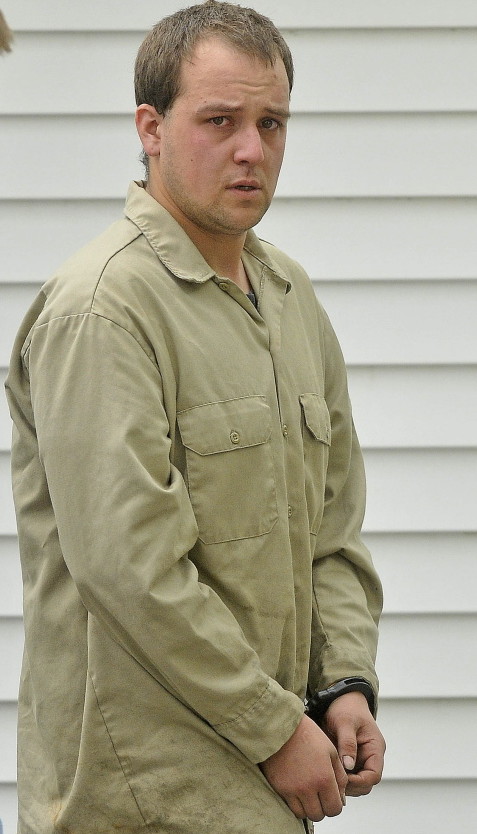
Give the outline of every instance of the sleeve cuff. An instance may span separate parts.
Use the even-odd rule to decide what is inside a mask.
[[[256,764],[263,761],[276,752],[289,740],[304,715],[304,704],[294,693],[284,690],[277,682],[270,678],[264,691],[257,701],[242,714],[230,721],[214,725],[215,730],[234,744],[251,761]]]

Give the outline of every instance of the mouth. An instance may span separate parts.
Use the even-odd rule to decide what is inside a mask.
[[[258,181],[252,180],[242,180],[237,182],[230,185],[229,188],[233,190],[237,190],[243,192],[252,192],[261,190],[261,187]]]

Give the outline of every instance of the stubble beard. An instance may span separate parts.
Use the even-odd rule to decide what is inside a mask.
[[[167,178],[165,182],[170,198],[185,218],[203,231],[210,234],[218,234],[234,236],[240,236],[258,224],[270,206],[271,198],[262,190],[263,201],[254,211],[250,208],[249,220],[242,224],[234,216],[234,209],[228,209],[218,201],[214,202],[207,206],[203,206],[186,194],[182,183],[175,173],[173,169],[169,169]]]

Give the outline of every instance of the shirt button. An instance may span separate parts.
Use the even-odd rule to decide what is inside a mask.
[[[293,512],[292,508],[289,504],[288,506],[288,517],[291,517]]]
[[[228,283],[222,281],[218,283],[219,288],[224,291],[228,292],[229,291],[229,287]]]
[[[282,433],[285,438],[288,437],[288,428],[286,424],[283,424],[282,427]]]
[[[237,431],[233,430],[230,433],[230,439],[233,444],[238,444],[240,441],[240,435]]]

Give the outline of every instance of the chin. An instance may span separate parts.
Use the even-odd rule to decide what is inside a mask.
[[[266,212],[268,208],[268,207],[262,209],[258,211],[250,212],[244,212],[242,216],[235,218],[236,222],[234,224],[233,220],[231,224],[236,225],[237,229],[240,228],[244,231],[246,231],[252,228],[258,224]]]

